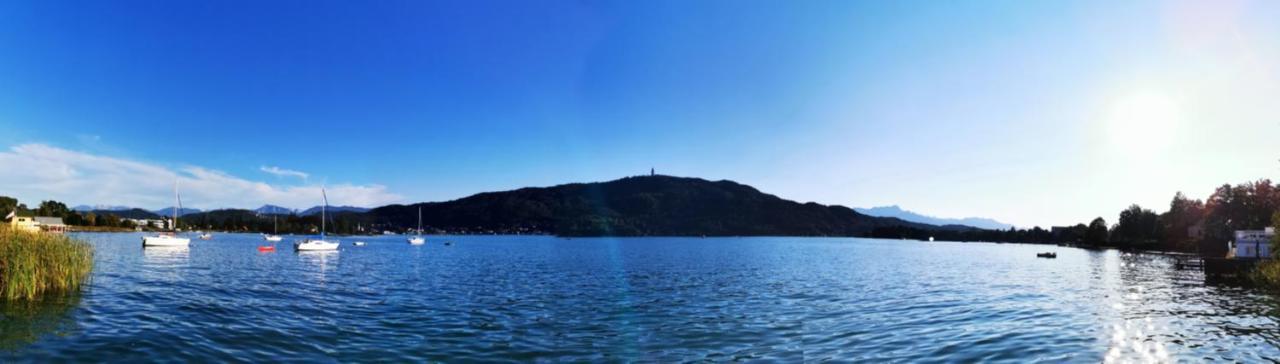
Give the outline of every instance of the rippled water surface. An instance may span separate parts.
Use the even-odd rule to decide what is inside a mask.
[[[5,308],[0,333],[5,361],[110,361],[191,360],[418,361],[600,361],[623,360],[666,362],[695,360],[862,361],[1201,361],[1207,359],[1254,361],[1280,357],[1276,299],[1253,290],[1205,284],[1201,272],[1174,270],[1170,257],[1030,245],[803,238],[707,238],[564,239],[549,237],[431,237],[426,246],[408,246],[401,237],[343,237],[341,252],[296,254],[283,243],[277,253],[258,253],[258,235],[221,234],[183,250],[141,249],[139,234],[81,234],[97,248],[92,283],[80,297],[36,308]],[[1058,259],[1037,259],[1035,252],[1057,250]],[[365,247],[349,246],[355,239],[369,242]]]

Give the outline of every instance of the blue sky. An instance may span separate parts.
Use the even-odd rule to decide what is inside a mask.
[[[86,2],[0,2],[0,166],[17,172],[0,177],[0,192],[29,201],[52,198],[75,204],[167,205],[173,179],[182,180],[185,204],[200,207],[310,206],[315,186],[332,185],[334,204],[374,204],[452,199],[483,191],[608,179],[648,172],[736,180],[789,199],[855,206],[896,204],[927,214],[950,217],[985,216],[1024,226],[1076,223],[1099,215],[1109,219],[1131,202],[1163,210],[1176,190],[1202,198],[1222,183],[1276,177],[1280,107],[1272,100],[1280,91],[1280,10],[1275,2],[1142,2],[1062,1],[1009,2],[757,1],[526,2],[134,1]]]

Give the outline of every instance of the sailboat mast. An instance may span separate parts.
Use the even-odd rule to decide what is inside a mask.
[[[321,239],[324,239],[325,227],[326,214],[327,202],[327,194],[322,186],[322,195],[323,199],[322,212],[322,220]]]
[[[178,218],[178,211],[180,207],[181,203],[180,201],[180,197],[178,193],[178,182],[176,179],[174,185],[175,202],[176,204],[173,209],[173,224],[172,229],[175,234],[177,232]]]

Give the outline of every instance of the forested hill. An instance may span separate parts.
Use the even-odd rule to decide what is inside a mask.
[[[847,207],[794,202],[761,192],[752,187],[734,182],[665,176],[642,176],[597,183],[579,183],[540,188],[525,188],[509,191],[483,193],[447,202],[383,206],[361,214],[363,222],[377,226],[412,227],[416,224],[418,207],[422,207],[422,222],[425,228],[449,231],[539,232],[567,236],[763,236],[864,236],[877,227],[896,226],[935,229],[939,227],[900,220],[863,215]]]

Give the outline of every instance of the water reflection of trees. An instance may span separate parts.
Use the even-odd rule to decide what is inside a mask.
[[[80,304],[79,294],[66,297],[50,298],[33,302],[0,302],[0,350],[10,351],[32,344],[42,337],[52,334],[62,335],[74,329],[76,324],[72,317],[73,310]]]

